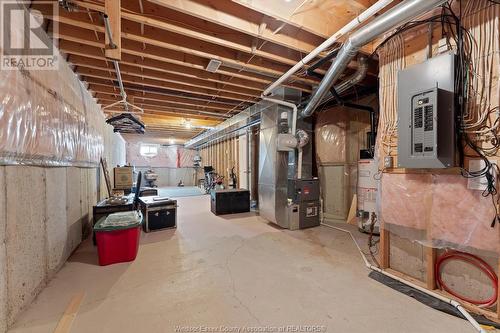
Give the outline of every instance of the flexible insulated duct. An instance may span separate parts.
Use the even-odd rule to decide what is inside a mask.
[[[340,94],[348,90],[348,89],[362,81],[366,76],[368,69],[368,58],[365,56],[361,56],[357,58],[358,67],[355,73],[348,78],[342,82],[335,86],[335,91]]]
[[[309,62],[316,58],[324,50],[338,42],[340,38],[348,34],[367,20],[372,18],[377,13],[393,2],[393,0],[379,0],[340,29],[334,34],[313,50],[278,79],[263,91],[263,95],[265,96],[269,95],[272,91],[294,74]]]
[[[302,113],[302,117],[308,117],[312,115],[319,104],[330,88],[338,79],[350,62],[358,52],[360,48],[377,37],[407,22],[413,18],[417,17],[446,2],[448,0],[406,0],[373,20],[373,21],[361,28],[350,37],[343,46],[336,59],[332,64],[320,84],[317,90],[311,98],[308,104]]]

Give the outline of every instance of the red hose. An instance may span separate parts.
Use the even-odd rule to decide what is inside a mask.
[[[438,286],[450,294],[469,303],[484,307],[489,307],[495,304],[497,300],[498,290],[498,278],[493,269],[490,265],[480,258],[471,254],[455,251],[448,251],[439,257],[436,262],[435,276]],[[490,298],[483,300],[477,300],[469,298],[454,291],[445,284],[441,276],[441,268],[444,262],[454,259],[462,261],[470,264],[476,267],[486,274],[492,283],[494,289],[494,293]]]

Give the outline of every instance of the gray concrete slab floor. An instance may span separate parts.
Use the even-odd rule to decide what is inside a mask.
[[[84,242],[32,304],[18,318],[10,332],[53,332],[72,298],[83,291],[85,297],[73,323],[71,332],[172,332],[203,328],[221,332],[221,328],[260,328],[260,332],[271,332],[288,325],[318,325],[325,332],[474,332],[468,322],[432,309],[369,278],[368,273],[356,248],[348,234],[322,227],[293,232],[276,228],[253,213],[217,217],[209,212],[209,196],[179,198],[178,229],[142,235],[138,257],[134,262],[101,267],[97,263],[97,251],[89,241]]]

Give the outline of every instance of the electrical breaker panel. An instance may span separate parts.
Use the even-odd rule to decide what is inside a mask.
[[[454,118],[455,56],[451,54],[445,54],[428,60],[422,63],[398,72],[398,167],[405,168],[445,168],[454,166],[455,154],[455,122]]]

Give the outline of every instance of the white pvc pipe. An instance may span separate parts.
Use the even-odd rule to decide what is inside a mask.
[[[305,65],[312,60],[321,52],[332,45],[339,40],[339,38],[347,34],[388,5],[394,0],[380,0],[368,8],[362,13],[351,21],[329,38],[313,50],[305,57],[301,61],[296,64],[273,83],[265,89],[262,95],[269,95],[271,91],[281,84]]]
[[[301,147],[299,147],[298,152],[297,172],[297,178],[300,179],[302,178],[302,168],[303,152]]]
[[[481,326],[469,313],[460,303],[456,301],[439,294],[415,284],[408,281],[400,277],[385,271],[378,267],[371,264],[367,259],[354,237],[350,231],[342,228],[336,227],[323,223],[321,225],[343,232],[348,233],[356,246],[366,266],[370,269],[378,272],[411,287],[420,291],[428,295],[438,299],[451,305],[457,309],[466,319],[473,326],[476,331],[482,333],[487,333]]]
[[[293,103],[275,99],[271,98],[261,95],[261,98],[264,100],[275,103],[281,105],[289,107],[293,109],[292,122],[292,128],[291,130],[293,135],[295,136],[296,132],[297,114],[297,106]]]

